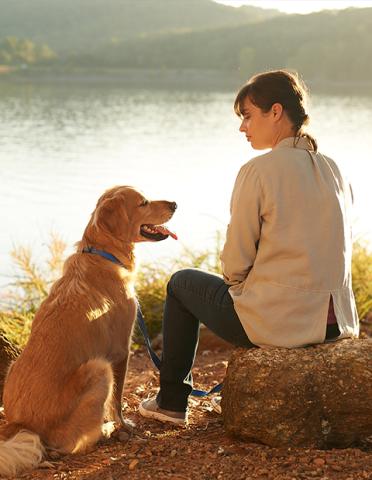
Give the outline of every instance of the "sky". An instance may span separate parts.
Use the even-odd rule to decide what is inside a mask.
[[[251,5],[269,9],[270,7],[287,13],[295,13],[306,14],[308,13],[326,9],[343,9],[351,7],[360,7],[358,8],[372,7],[372,1],[368,0],[358,0],[354,1],[350,0],[329,0],[325,1],[321,0],[258,0],[214,0],[215,2],[231,6]]]

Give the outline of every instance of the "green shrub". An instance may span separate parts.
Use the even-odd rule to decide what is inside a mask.
[[[146,323],[150,337],[154,337],[161,329],[162,319],[166,293],[167,282],[173,273],[183,268],[198,268],[216,273],[221,273],[219,257],[221,246],[221,235],[218,233],[216,237],[215,248],[213,252],[196,252],[190,249],[185,248],[179,259],[145,264],[139,268],[136,284],[136,291]],[[140,335],[137,329],[135,335],[135,340],[140,341]]]
[[[0,333],[3,333],[9,340],[13,344],[19,348],[23,348],[28,338],[34,316],[41,303],[47,296],[49,289],[52,284],[61,274],[65,255],[66,243],[57,235],[52,232],[48,246],[49,254],[44,268],[39,267],[33,260],[32,253],[29,248],[23,246],[15,247],[11,253],[11,256],[19,272],[16,276],[14,281],[10,284],[0,307]]]
[[[360,320],[361,320],[361,332],[366,336],[372,336],[372,252],[367,243],[362,241],[358,241],[354,243],[352,263],[353,291],[355,296],[356,304]]]
[[[49,254],[44,269],[38,267],[33,260],[31,251],[24,247],[17,247],[11,254],[14,261],[20,273],[10,285],[4,300],[0,306],[0,331],[18,348],[22,349],[27,340],[34,315],[40,304],[45,299],[52,283],[60,276],[65,255],[66,245],[57,235],[52,235],[48,248]],[[199,268],[212,272],[221,273],[219,257],[223,240],[221,235],[217,234],[214,251],[196,252],[190,249],[185,249],[178,259],[160,262],[146,263],[140,267],[137,275],[136,290],[151,338],[161,330],[161,326],[167,283],[172,273],[183,268]],[[371,335],[372,297],[372,253],[366,244],[358,241],[354,246],[352,269],[354,293],[364,335]],[[143,342],[137,329],[134,336],[135,342]]]

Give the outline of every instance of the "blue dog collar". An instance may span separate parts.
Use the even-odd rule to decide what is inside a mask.
[[[124,264],[118,259],[113,255],[109,253],[102,250],[99,250],[93,247],[87,247],[83,248],[82,253],[89,253],[98,255],[112,262],[125,268]]]

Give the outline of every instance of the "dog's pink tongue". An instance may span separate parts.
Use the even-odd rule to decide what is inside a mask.
[[[157,226],[157,230],[161,232],[159,233],[163,233],[162,234],[171,236],[173,239],[178,240],[178,238],[176,234],[172,232],[164,226],[163,225],[161,226]]]

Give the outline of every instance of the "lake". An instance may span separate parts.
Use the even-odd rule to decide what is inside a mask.
[[[240,124],[232,109],[235,93],[215,90],[182,90],[130,88],[112,85],[14,84],[0,83],[0,108],[2,124],[0,139],[0,204],[1,220],[0,243],[0,285],[6,284],[14,271],[9,253],[14,245],[26,245],[33,249],[39,262],[45,259],[50,232],[57,232],[67,242],[71,251],[74,242],[80,239],[98,197],[109,187],[119,184],[136,186],[150,198],[177,201],[179,208],[169,224],[180,240],[169,239],[158,244],[140,244],[136,251],[143,261],[179,257],[184,247],[197,251],[213,248],[217,231],[224,232],[229,219],[229,202],[234,181],[240,166],[259,153],[252,150],[238,129]],[[310,105],[311,130],[318,140],[320,151],[337,161],[352,182],[355,198],[355,235],[372,240],[371,210],[372,204],[371,174],[372,130],[372,96],[314,94]]]

